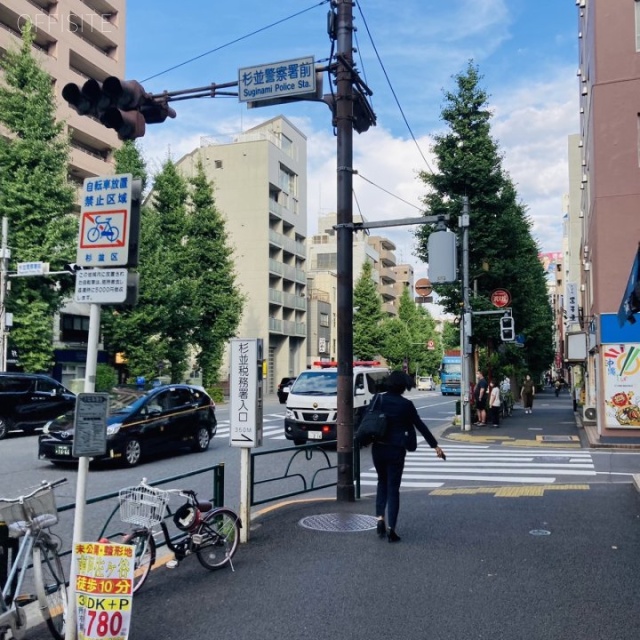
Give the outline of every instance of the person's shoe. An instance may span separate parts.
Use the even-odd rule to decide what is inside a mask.
[[[389,529],[387,534],[388,540],[389,543],[393,543],[401,541],[401,538],[397,535],[393,529]]]
[[[376,532],[377,530],[377,535],[381,538],[385,537],[386,533],[386,526],[384,520],[378,520],[377,523]]]
[[[499,426],[500,425],[496,424],[491,425],[494,427],[492,428],[499,428]]]

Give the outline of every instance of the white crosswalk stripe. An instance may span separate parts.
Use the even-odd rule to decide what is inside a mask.
[[[282,414],[269,414],[264,416],[263,417],[263,438],[269,438],[275,440],[286,440],[284,433],[284,418]],[[230,428],[230,424],[229,420],[222,420],[218,422],[216,434],[215,438],[229,438]]]
[[[401,487],[407,488],[426,488],[443,486],[447,481],[467,481],[530,484],[549,484],[557,482],[566,482],[578,477],[596,476],[596,472],[590,452],[578,450],[542,449],[536,448],[510,449],[478,445],[446,445],[447,461],[442,461],[425,445],[421,445],[416,452],[407,454]],[[372,465],[365,465],[363,460],[363,469],[361,473],[361,485],[376,486],[377,476]]]

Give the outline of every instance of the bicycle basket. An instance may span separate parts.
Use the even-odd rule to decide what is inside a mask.
[[[120,518],[124,522],[143,527],[148,528],[158,524],[164,519],[169,499],[169,492],[150,487],[140,486],[126,488],[121,489],[119,493],[120,509]]]
[[[0,522],[4,522],[8,526],[19,524],[19,528],[22,532],[26,525],[34,525],[38,528],[50,527],[58,522],[58,514],[53,489],[48,486],[36,494],[17,502],[7,502],[0,500]]]

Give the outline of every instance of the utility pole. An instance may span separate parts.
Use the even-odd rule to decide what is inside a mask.
[[[7,347],[8,337],[6,319],[6,298],[8,283],[8,263],[10,255],[10,251],[8,247],[8,219],[6,216],[2,218],[2,230],[0,250],[0,371],[6,371],[8,350]]]
[[[470,217],[468,196],[464,195],[463,200],[463,209],[459,226],[462,230],[462,279],[463,309],[461,326],[462,346],[461,399],[462,403],[461,412],[461,431],[471,431],[471,410],[469,393],[472,376],[471,366],[472,362],[470,351],[472,347],[470,339],[472,335],[472,311],[470,305],[469,282],[469,233]]]
[[[334,0],[337,7],[337,55],[338,63],[336,73],[337,88],[335,113],[337,136],[337,305],[338,320],[337,333],[338,368],[337,377],[337,457],[338,471],[336,500],[344,502],[355,502],[355,488],[353,478],[353,280],[353,250],[352,239],[353,205],[352,194],[353,172],[353,113],[354,99],[352,70],[353,24],[353,0]]]

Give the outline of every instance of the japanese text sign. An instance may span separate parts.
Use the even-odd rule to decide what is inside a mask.
[[[230,417],[230,446],[247,448],[261,446],[262,442],[262,340],[258,339],[231,339],[231,346]]]
[[[316,93],[316,79],[314,59],[312,56],[303,58],[265,64],[253,67],[240,68],[238,73],[239,91],[239,98],[240,102],[267,100],[298,95],[312,94]]]
[[[567,318],[568,325],[579,323],[578,293],[578,288],[575,282],[566,283],[566,294],[565,307]]]
[[[134,547],[130,545],[88,542],[74,544],[74,557],[76,582],[75,586],[78,617],[77,622],[78,640],[126,640],[129,633],[132,605],[134,566]]]
[[[80,229],[77,256],[77,264],[84,266],[105,267],[126,265],[128,261],[132,186],[132,174],[121,174],[113,176],[85,178],[81,203]]]
[[[91,269],[76,271],[76,278],[75,301],[80,303],[115,304],[125,302],[127,294],[127,283],[128,273],[127,269]]]

